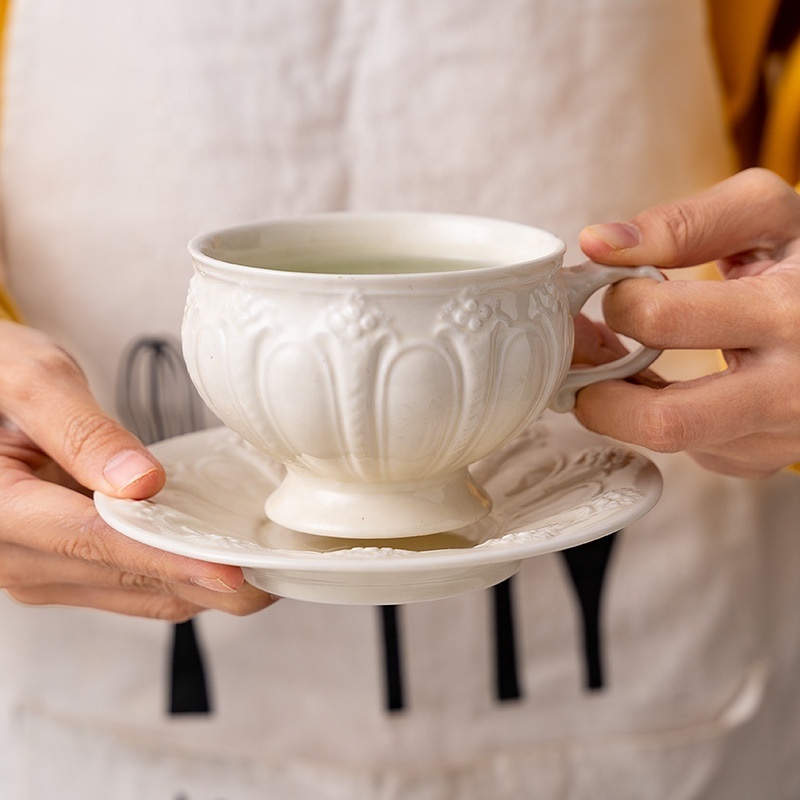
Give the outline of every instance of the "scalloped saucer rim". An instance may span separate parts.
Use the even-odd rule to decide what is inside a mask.
[[[516,572],[522,560],[591,541],[631,524],[649,511],[661,496],[662,480],[657,466],[638,450],[582,429],[571,417],[547,413],[512,442],[471,467],[495,501],[490,516],[464,529],[408,539],[347,540],[297,533],[270,522],[263,513],[264,498],[281,477],[283,468],[222,426],[158,442],[151,449],[167,468],[167,484],[156,497],[144,501],[123,500],[95,493],[98,512],[112,528],[146,545],[197,559],[241,566],[250,582],[276,594],[321,602],[380,604],[439,598],[490,585]]]

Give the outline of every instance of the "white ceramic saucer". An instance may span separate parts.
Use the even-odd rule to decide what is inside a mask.
[[[374,541],[319,537],[292,531],[269,521],[262,510],[266,495],[279,483],[283,468],[222,427],[162,441],[151,448],[168,470],[167,486],[153,499],[141,501],[121,500],[97,493],[94,500],[100,514],[114,529],[153,547],[203,560],[241,566],[249,583],[277,595],[325,603],[384,604],[431,600],[491,586],[516,573],[523,559],[589,542],[626,526],[650,510],[661,495],[662,479],[655,465],[638,451],[581,429],[571,417],[549,414],[508,445],[475,465],[471,470],[493,499],[495,508],[488,517],[464,529],[421,537]]]

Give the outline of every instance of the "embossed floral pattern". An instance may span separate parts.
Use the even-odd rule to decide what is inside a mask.
[[[561,309],[561,297],[552,279],[539,284],[534,288],[533,293],[539,306],[543,309],[552,314],[558,313]]]
[[[366,546],[355,546],[329,551],[328,554],[334,557],[357,558],[382,558],[402,556],[415,555],[416,551],[392,547]]]
[[[633,457],[631,452],[619,446],[610,446],[599,448],[588,448],[579,454],[574,460],[575,465],[600,470],[607,474],[623,467],[630,462]]]
[[[378,306],[370,302],[362,295],[358,293],[352,293],[340,303],[328,308],[327,319],[330,330],[344,339],[350,341],[354,341],[375,330],[382,322],[385,316]]]
[[[492,307],[488,304],[480,301],[475,295],[473,290],[467,290],[458,297],[447,301],[442,310],[442,318],[461,331],[474,333],[482,329],[493,316]]]

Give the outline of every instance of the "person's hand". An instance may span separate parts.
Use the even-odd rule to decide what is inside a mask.
[[[628,222],[590,226],[581,232],[580,246],[591,259],[609,265],[654,265],[659,268],[687,267],[716,260],[725,281],[625,281],[608,290],[604,306],[606,320],[613,329],[656,349],[722,349],[728,369],[693,380],[667,384],[651,374],[640,382],[606,381],[580,391],[574,413],[582,424],[595,431],[660,452],[688,451],[700,464],[720,472],[751,477],[764,476],[800,460],[800,195],[774,174],[758,168],[742,172],[694,197],[645,211]],[[620,346],[605,328],[589,334],[585,321],[578,321],[584,350],[595,348],[594,361],[615,358]]]
[[[276,599],[244,583],[240,568],[206,563],[152,549],[114,531],[102,521],[85,491],[98,490],[119,497],[142,499],[153,495],[164,485],[164,470],[140,441],[100,411],[75,360],[38,331],[0,319],[0,587],[21,604],[82,606],[131,615],[181,621],[206,608],[214,608],[242,615],[262,609]]]

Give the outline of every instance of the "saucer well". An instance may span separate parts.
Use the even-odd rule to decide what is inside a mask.
[[[155,498],[137,501],[94,494],[98,513],[114,529],[152,547],[202,560],[241,566],[248,582],[275,595],[323,603],[390,604],[437,599],[493,585],[515,574],[524,559],[585,543],[619,530],[647,513],[660,497],[663,482],[656,466],[637,450],[581,429],[571,417],[548,413],[513,441],[470,468],[494,500],[491,515],[468,527],[420,537],[375,540],[330,538],[296,532],[273,523],[264,515],[264,500],[283,476],[283,466],[257,451],[226,428],[215,428],[159,442],[151,448],[167,469],[167,484]]]

